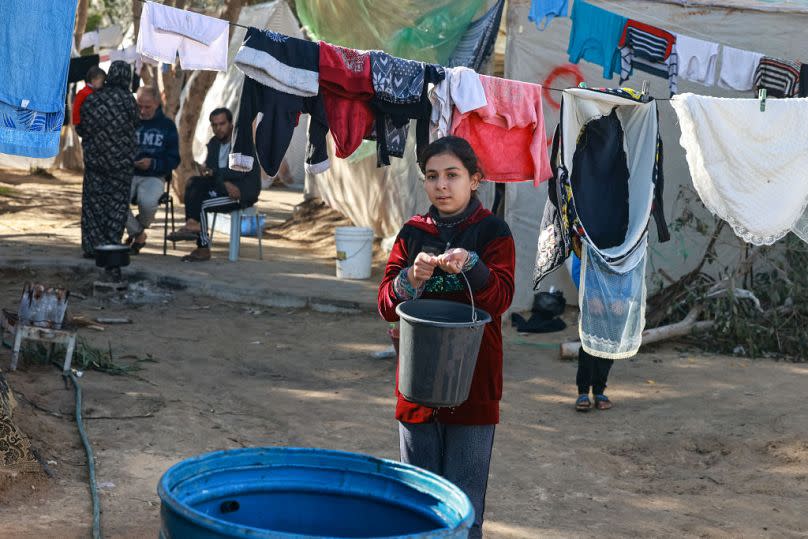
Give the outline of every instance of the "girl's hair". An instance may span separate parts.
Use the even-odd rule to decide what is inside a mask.
[[[458,158],[472,177],[475,173],[484,174],[479,164],[478,159],[472,147],[467,140],[460,137],[452,136],[446,136],[436,140],[428,145],[422,152],[419,159],[419,165],[421,170],[425,175],[426,169],[426,165],[429,159],[437,155],[446,154],[451,154]]]

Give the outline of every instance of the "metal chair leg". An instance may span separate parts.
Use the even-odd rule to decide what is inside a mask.
[[[168,229],[169,207],[169,201],[166,201],[164,215],[164,231],[163,252],[163,256],[167,256],[167,241]]]
[[[217,214],[216,212],[213,212],[213,218],[211,224],[211,228],[209,236],[209,248],[212,248],[214,229],[215,231],[215,226],[216,222]]]
[[[173,197],[170,197],[169,200],[171,219],[171,225],[172,233],[176,232],[175,227],[175,221],[174,210]],[[173,247],[176,251],[176,241],[172,241]]]
[[[255,228],[258,241],[259,250],[259,260],[263,260],[262,239],[262,230],[260,227],[260,223],[259,214],[256,212],[254,217],[255,221]]]

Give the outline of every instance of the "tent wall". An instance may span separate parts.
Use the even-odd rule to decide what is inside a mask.
[[[194,158],[199,162],[203,162],[206,154],[206,145],[212,136],[208,118],[211,111],[223,106],[237,114],[244,74],[233,65],[233,59],[244,38],[246,30],[240,27],[233,27],[228,52],[228,71],[219,73],[205,98],[194,136],[193,145]],[[266,3],[244,7],[239,16],[239,24],[271,30],[302,39],[303,34],[293,13],[285,0],[276,0]],[[306,122],[301,121],[295,132],[286,157],[290,168],[290,172],[296,183],[302,187],[305,175],[304,166],[306,139]]]
[[[686,8],[673,3],[642,0],[588,0],[594,4],[622,15],[655,25],[667,30],[783,58],[808,60],[808,41],[805,37],[808,26],[808,14],[791,14],[716,8]],[[530,0],[509,0],[506,78],[545,84],[555,69],[566,66],[578,69],[590,87],[620,85],[617,77],[609,81],[602,79],[602,67],[583,61],[574,66],[568,63],[567,49],[571,24],[569,18],[555,18],[546,30],[540,32],[528,18]],[[535,257],[539,222],[546,197],[546,187],[535,189],[526,185],[508,185],[506,216],[516,235],[518,256],[517,273],[518,298],[525,297],[524,289],[532,284],[525,265]],[[712,218],[696,197],[685,207],[685,202],[677,199],[682,187],[693,188],[684,153],[679,143],[680,131],[669,101],[659,101],[660,127],[664,142],[665,214],[670,224],[686,209],[711,223]],[[708,238],[688,228],[671,227],[671,242],[658,244],[655,230],[652,226],[647,275],[651,291],[661,283],[660,269],[674,279],[693,269],[700,260]],[[624,85],[640,89],[643,80],[649,80],[651,94],[662,99],[669,96],[667,80],[639,72]],[[752,92],[739,93],[679,80],[679,91],[728,97],[753,97]],[[567,272],[559,271],[542,283],[542,290],[552,285],[563,287],[568,300],[575,298]],[[724,261],[737,260],[739,242],[727,231],[718,254]],[[558,108],[549,101],[545,91],[544,109],[546,125],[550,136],[558,121]],[[570,76],[563,76],[551,82],[553,87],[561,88],[578,85]],[[549,92],[549,97],[557,103],[560,98],[559,92]]]

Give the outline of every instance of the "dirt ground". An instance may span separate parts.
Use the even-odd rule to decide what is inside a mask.
[[[645,351],[632,360],[615,363],[608,392],[616,404],[612,411],[581,414],[573,411],[575,364],[558,360],[555,345],[574,330],[530,337],[505,330],[505,384],[501,423],[497,429],[486,511],[486,538],[581,537],[808,537],[808,416],[804,399],[808,365],[705,355],[673,344]],[[354,315],[273,309],[210,299],[184,290],[171,290],[155,302],[139,304],[103,303],[91,298],[92,273],[0,271],[0,306],[15,305],[24,281],[65,282],[88,299],[72,298],[73,315],[131,318],[132,324],[105,326],[104,332],[83,329],[80,335],[95,347],[110,348],[120,364],[137,364],[142,370],[120,377],[87,370],[81,380],[87,429],[95,450],[105,537],[155,538],[159,525],[158,479],[169,466],[187,457],[211,450],[261,445],[308,446],[357,451],[388,458],[397,458],[397,433],[393,415],[394,361],[370,356],[387,347],[386,325],[373,312]],[[7,481],[0,495],[0,538],[88,537],[90,509],[85,458],[72,416],[74,401],[55,367],[22,362],[20,370],[6,375],[19,403],[15,417],[54,475],[20,475]],[[75,227],[63,219],[63,241],[76,241]],[[0,367],[6,370],[11,353],[0,349]],[[75,181],[59,196],[76,198]],[[18,212],[47,212],[21,207]]]

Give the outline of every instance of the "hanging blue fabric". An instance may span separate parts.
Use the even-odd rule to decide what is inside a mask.
[[[568,0],[532,0],[529,15],[528,17],[530,21],[534,22],[539,30],[543,31],[555,17],[564,17],[568,16],[569,10]]]
[[[2,23],[0,27],[0,152],[31,157],[53,157],[58,153],[60,132],[64,116],[65,96],[77,1],[29,0],[2,0]]]
[[[498,0],[480,19],[473,21],[465,32],[448,62],[448,67],[468,67],[479,72],[492,52],[497,37],[504,8],[504,0]]]
[[[622,33],[628,19],[588,3],[583,0],[576,0],[573,5],[571,17],[572,21],[568,51],[570,62],[576,64],[582,59],[603,67],[603,78],[611,79],[614,73],[621,73],[621,57],[619,49],[619,44]]]

